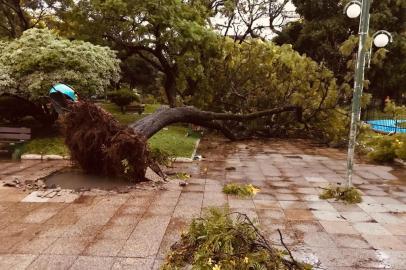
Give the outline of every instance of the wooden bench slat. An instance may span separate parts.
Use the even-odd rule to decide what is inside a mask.
[[[0,133],[0,139],[6,139],[23,140],[27,140],[31,139],[31,135],[29,134],[25,134],[9,133]]]
[[[15,133],[19,134],[23,133],[27,134],[31,134],[31,129],[29,128],[22,127],[18,128],[10,127],[0,127],[0,133]]]

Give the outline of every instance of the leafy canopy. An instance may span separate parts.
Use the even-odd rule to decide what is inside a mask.
[[[80,95],[89,95],[102,93],[110,86],[111,82],[118,82],[120,69],[118,60],[114,51],[106,47],[96,46],[90,43],[81,41],[70,41],[57,35],[53,32],[47,29],[31,29],[24,32],[21,37],[12,41],[0,44],[1,49],[0,54],[0,70],[2,70],[0,77],[0,94],[7,93],[14,94],[32,100],[47,95],[50,88],[54,83],[63,82],[73,86]]]
[[[293,0],[292,3],[296,6],[296,10],[301,17],[301,20],[289,23],[274,40],[278,44],[292,44],[294,49],[301,53],[304,53],[316,61],[325,63],[327,67],[331,69],[338,80],[338,84],[346,90],[352,85],[347,83],[353,79],[353,69],[355,65],[355,56],[357,47],[358,19],[349,19],[343,12],[344,5],[350,0],[339,1],[335,0]],[[392,33],[394,42],[381,51],[374,47],[374,53],[370,69],[366,73],[366,79],[370,81],[369,92],[383,100],[387,96],[394,98],[401,98],[405,93],[404,86],[406,82],[406,39],[405,26],[406,2],[397,0],[384,0],[380,1],[372,1],[370,23],[370,35],[382,28]]]
[[[286,106],[298,106],[303,108],[303,123],[299,123],[292,113],[281,114],[280,116],[267,117],[246,125],[247,129],[259,130],[268,135],[286,135],[290,132],[313,134],[328,141],[338,140],[347,133],[346,128],[346,117],[337,106],[339,101],[338,89],[332,72],[324,66],[317,63],[311,59],[296,52],[288,45],[278,46],[270,42],[264,42],[260,40],[250,40],[238,45],[231,40],[225,40],[222,46],[222,57],[208,60],[205,69],[206,73],[204,79],[200,80],[194,93],[190,98],[190,103],[209,110],[239,113],[247,113]]]

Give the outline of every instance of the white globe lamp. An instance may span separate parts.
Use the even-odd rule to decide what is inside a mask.
[[[350,18],[357,18],[361,13],[361,7],[359,3],[357,2],[350,2],[348,6],[347,6],[345,11],[346,15]]]
[[[374,38],[373,42],[376,47],[381,48],[386,46],[390,41],[390,36],[383,32],[379,32]]]

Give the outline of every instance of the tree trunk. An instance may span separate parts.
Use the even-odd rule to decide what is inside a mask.
[[[175,123],[189,123],[214,129],[221,131],[226,137],[232,140],[238,139],[239,135],[229,129],[227,125],[226,121],[233,121],[238,122],[255,119],[266,116],[269,116],[286,112],[294,112],[298,121],[302,121],[302,108],[295,106],[284,106],[286,107],[277,108],[243,115],[241,114],[219,113],[199,110],[193,107],[161,108],[154,113],[130,125],[130,127],[134,129],[135,132],[149,138],[166,126]]]
[[[171,71],[170,72],[166,72],[165,79],[164,87],[166,96],[170,107],[176,107],[176,93],[175,82],[175,78],[176,77],[172,76]]]
[[[137,182],[145,179],[145,173],[148,166],[155,169],[159,173],[159,168],[150,154],[148,148],[147,139],[166,126],[179,122],[190,123],[219,130],[231,140],[240,139],[239,129],[230,130],[230,123],[240,122],[287,112],[294,112],[301,122],[302,108],[294,106],[287,106],[243,115],[239,114],[219,113],[199,110],[193,107],[180,107],[174,108],[162,107],[154,113],[134,123],[129,128],[119,124],[112,115],[96,105],[85,100],[69,104],[61,118],[61,122],[65,137],[65,142],[70,150],[72,160],[78,163],[85,172],[125,178],[131,181]]]

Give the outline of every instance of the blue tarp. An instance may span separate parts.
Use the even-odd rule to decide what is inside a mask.
[[[378,132],[389,133],[406,133],[406,128],[403,128],[398,125],[401,123],[406,122],[406,120],[400,120],[386,119],[382,119],[380,120],[370,120],[365,122],[372,126],[370,127],[374,130]]]

